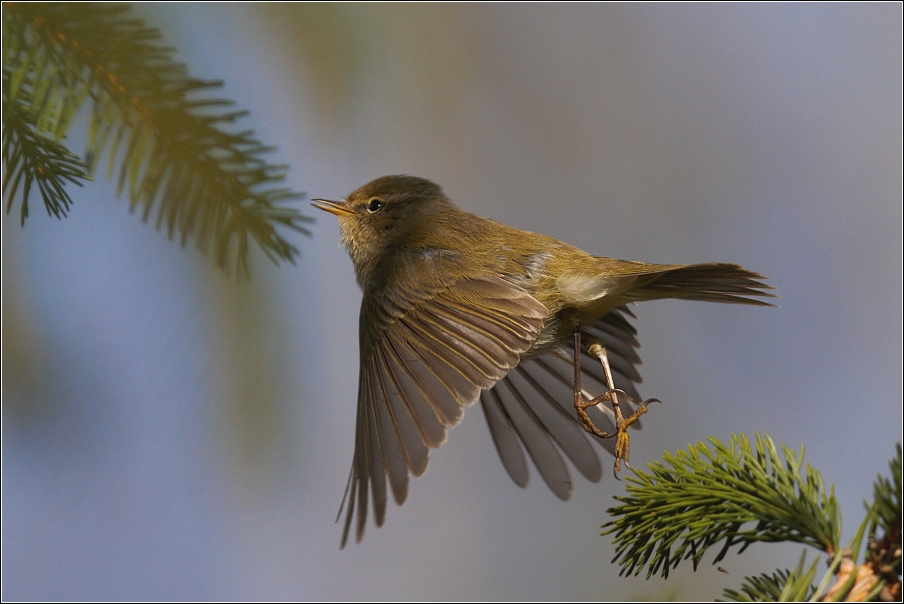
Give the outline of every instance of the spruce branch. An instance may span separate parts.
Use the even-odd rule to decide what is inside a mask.
[[[873,501],[866,506],[868,511],[846,547],[839,546],[841,517],[831,486],[827,493],[819,473],[803,462],[803,448],[799,453],[782,446],[784,462],[770,436],[757,434],[755,448],[743,434],[732,436],[729,446],[710,436],[709,444],[703,442],[649,465],[652,474],[635,469],[628,485],[628,496],[616,498],[623,504],[609,510],[615,519],[604,525],[604,534],[615,533],[616,561],[622,565],[621,574],[637,574],[647,565],[647,577],[660,570],[663,577],[682,560],[692,559],[695,570],[707,548],[725,540],[713,563],[720,562],[732,545],[741,545],[739,552],[755,541],[791,541],[813,546],[825,553],[828,568],[814,587],[819,556],[806,568],[806,549],[795,569],[747,577],[739,590],[725,589],[723,598],[738,601],[901,601],[902,448],[898,442],[895,457],[890,461],[891,479],[879,475],[874,483]]]
[[[741,545],[740,552],[754,542],[793,541],[816,547],[830,554],[837,551],[841,527],[839,510],[832,489],[826,492],[820,474],[803,461],[803,448],[799,454],[783,446],[784,463],[771,437],[757,435],[754,449],[746,435],[733,435],[728,446],[711,436],[710,446],[700,443],[649,465],[652,474],[636,469],[628,479],[627,496],[615,498],[623,503],[608,511],[615,519],[603,526],[603,535],[615,533],[616,554],[613,561],[622,565],[621,574],[638,574],[649,561],[647,577],[660,570],[663,578],[683,560],[691,559],[695,570],[708,547],[725,541],[713,563],[719,562],[733,545]],[[742,528],[755,522],[752,528]]]
[[[891,480],[879,474],[874,482],[873,501],[873,514],[869,528],[869,535],[871,539],[875,537],[878,530],[882,530],[886,536],[900,544],[901,540],[902,478],[902,447],[900,442],[896,444],[896,456],[889,463],[892,475]]]
[[[780,601],[809,601],[817,591],[812,582],[817,570],[818,557],[814,559],[810,566],[805,569],[806,551],[805,549],[796,567],[792,570],[777,570],[772,575],[762,574],[756,577],[745,577],[745,581],[739,590],[725,589],[722,596],[727,600],[741,602]]]
[[[2,138],[4,171],[2,188],[5,192],[9,186],[6,208],[7,215],[11,210],[13,201],[21,184],[20,222],[23,226],[28,215],[28,198],[33,185],[37,185],[48,214],[58,218],[65,216],[72,202],[64,187],[65,180],[81,186],[83,180],[89,180],[85,166],[80,159],[59,142],[38,133],[35,126],[35,118],[30,109],[21,99],[17,98],[7,104],[4,96],[4,113]],[[4,68],[4,89],[9,72]]]
[[[902,597],[901,575],[902,566],[902,447],[900,441],[896,446],[896,456],[889,463],[892,476],[891,480],[879,474],[874,482],[873,503],[868,509],[869,513],[868,544],[865,564],[873,575],[885,583],[879,595],[880,599],[886,601],[900,601]]]
[[[212,253],[220,267],[248,275],[248,243],[254,242],[275,264],[282,260],[292,262],[299,253],[278,228],[309,235],[303,224],[311,220],[287,203],[302,196],[278,184],[285,179],[287,166],[268,164],[263,157],[274,150],[255,139],[252,132],[227,129],[248,112],[231,110],[232,101],[206,96],[223,83],[190,78],[184,65],[173,61],[174,49],[157,45],[161,32],[128,15],[129,5],[38,3],[5,3],[3,15],[3,85],[4,157],[7,167],[3,188],[9,213],[18,190],[16,185],[22,181],[22,220],[27,216],[28,184],[37,183],[49,212],[61,217],[72,203],[62,186],[62,180],[79,183],[106,158],[106,177],[117,177],[117,195],[128,189],[131,210],[140,209],[145,222],[155,215],[157,229],[165,226],[170,239],[178,232],[183,246],[192,238],[203,253]],[[83,163],[59,143],[77,113],[89,99],[91,107],[88,139]]]

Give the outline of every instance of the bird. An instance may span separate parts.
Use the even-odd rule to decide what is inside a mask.
[[[337,519],[345,515],[340,547],[345,548],[353,523],[356,543],[364,537],[370,503],[377,528],[384,524],[389,494],[400,507],[407,498],[410,476],[420,477],[427,468],[429,451],[444,444],[448,430],[461,420],[464,408],[480,402],[502,465],[516,484],[525,488],[530,476],[525,451],[554,495],[567,500],[573,487],[565,457],[592,483],[603,476],[594,440],[615,456],[615,472],[629,454],[628,430],[657,398],[641,401],[635,385],[641,381],[632,303],[668,298],[767,306],[772,287],[762,282],[766,277],[732,263],[654,264],[595,256],[549,236],[525,231],[460,210],[435,182],[417,176],[389,175],[370,181],[341,200],[314,199],[311,204],[338,217],[341,239],[350,256],[363,294],[359,318],[360,363],[353,463]]]

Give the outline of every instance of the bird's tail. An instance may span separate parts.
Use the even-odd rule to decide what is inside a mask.
[[[776,296],[768,291],[775,288],[761,282],[765,277],[735,264],[719,263],[706,263],[678,267],[666,270],[642,287],[632,291],[632,297],[638,300],[648,300],[668,298],[674,298],[715,302],[770,306],[774,305],[757,298],[770,298]]]

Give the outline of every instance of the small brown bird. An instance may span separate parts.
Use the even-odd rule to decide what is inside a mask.
[[[520,230],[460,210],[429,180],[408,176],[383,176],[359,188],[342,201],[314,200],[314,206],[337,215],[343,242],[349,252],[363,296],[359,322],[360,366],[355,451],[348,485],[341,509],[347,509],[342,539],[343,548],[355,517],[357,542],[363,538],[370,496],[377,526],[384,524],[388,485],[399,506],[407,497],[409,473],[419,477],[427,468],[429,450],[445,442],[447,428],[460,421],[463,409],[480,399],[498,452],[511,479],[524,488],[529,478],[525,449],[552,492],[565,500],[573,486],[560,450],[590,482],[603,476],[598,456],[586,434],[594,434],[618,460],[628,457],[628,429],[654,398],[637,406],[638,363],[636,331],[626,318],[634,316],[627,303],[666,298],[771,306],[753,297],[771,297],[763,276],[733,264],[659,265],[593,256],[551,237]],[[581,384],[582,376],[602,393],[594,397]],[[634,414],[625,419],[620,408],[628,403]]]

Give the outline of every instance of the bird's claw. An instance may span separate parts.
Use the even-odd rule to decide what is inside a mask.
[[[618,476],[621,460],[624,459],[625,466],[630,468],[629,462],[630,446],[630,438],[627,429],[639,419],[639,417],[647,412],[647,406],[654,402],[662,404],[662,401],[656,398],[651,398],[642,402],[631,416],[626,419],[622,418],[619,407],[615,406],[617,430],[616,439],[614,473],[616,478],[620,480]],[[619,389],[612,389],[606,393],[617,391]],[[629,400],[631,399],[626,394],[625,396]]]

